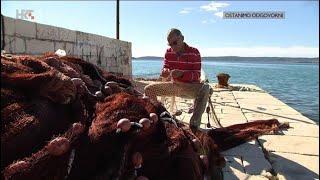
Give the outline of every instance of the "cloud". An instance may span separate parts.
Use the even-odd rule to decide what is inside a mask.
[[[165,41],[161,44],[156,45],[152,44],[146,44],[142,45],[142,44],[137,45],[133,44],[132,47],[132,55],[133,57],[150,56],[156,56],[163,57],[168,47],[166,44],[166,41]]]
[[[202,20],[201,23],[204,24],[209,24],[217,22],[213,19],[209,19],[211,20]]]
[[[213,19],[210,20],[211,23],[215,23],[216,21]]]
[[[231,4],[220,2],[211,2],[210,4],[202,6],[200,8],[206,11],[212,12],[216,12],[217,11],[221,8],[223,8],[228,6]]]
[[[187,14],[191,12],[192,8],[183,8],[180,12],[179,10],[179,14]]]
[[[221,11],[219,12],[214,13],[214,15],[219,17],[222,18],[223,18],[223,12]]]
[[[260,46],[258,47],[232,47],[210,48],[202,48],[198,47],[199,50],[202,56],[232,56],[253,57],[319,57],[319,47],[306,47],[302,46],[280,47],[276,47]]]
[[[202,20],[201,23],[203,24],[207,24],[208,23],[207,20]]]

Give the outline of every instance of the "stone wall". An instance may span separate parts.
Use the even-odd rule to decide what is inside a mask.
[[[3,16],[3,22],[1,22],[1,49],[4,49],[6,52],[14,54],[23,54],[40,55],[51,50],[51,52],[61,49],[65,50],[67,54],[75,56],[98,65],[108,71],[118,73],[128,77],[132,77],[131,47],[131,43],[98,35],[76,31],[58,27],[46,25],[18,19],[15,19]]]

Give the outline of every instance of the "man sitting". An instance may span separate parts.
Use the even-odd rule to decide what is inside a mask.
[[[207,84],[200,83],[201,65],[201,57],[199,51],[195,48],[188,45],[184,42],[184,37],[179,29],[172,28],[168,33],[167,37],[168,45],[171,47],[167,49],[165,54],[164,61],[164,65],[161,72],[161,77],[166,79],[168,82],[161,82],[149,85],[145,87],[145,95],[150,97],[152,99],[157,100],[157,96],[181,96],[191,98],[195,98],[193,114],[190,120],[190,126],[198,128],[201,122],[201,116],[205,110],[208,99],[209,98],[210,86]]]

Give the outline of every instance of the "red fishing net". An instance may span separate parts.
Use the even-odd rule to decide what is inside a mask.
[[[109,73],[90,63],[74,57],[59,57],[53,54],[47,54],[43,56],[29,56],[1,55],[1,171],[2,178],[9,179],[129,179],[179,179],[193,180],[206,178],[217,178],[221,169],[225,163],[220,151],[233,147],[268,132],[279,130],[280,125],[278,120],[260,121],[211,130],[205,133],[199,129],[192,129],[172,117],[161,103],[153,101],[136,91],[129,80]]]

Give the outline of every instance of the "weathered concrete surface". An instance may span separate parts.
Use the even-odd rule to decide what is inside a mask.
[[[267,151],[276,152],[280,152],[298,154],[310,155],[319,156],[319,138],[317,137],[294,136],[284,135],[265,135],[260,137],[259,136],[259,141]]]
[[[302,137],[304,136],[309,137],[313,137],[318,138],[319,132],[319,127],[318,125],[303,123],[290,123],[290,128],[284,131],[282,131],[283,134],[293,136],[298,136]]]
[[[226,156],[224,157],[230,157],[228,156],[234,157],[238,157],[236,158],[241,159],[242,168],[243,168],[245,173],[253,175],[259,175],[264,171],[269,171],[272,169],[271,165],[265,158],[262,149],[259,144],[256,140],[243,144],[236,147],[223,152],[221,153]],[[240,169],[238,168],[238,170],[242,170]],[[225,168],[228,169],[228,167]]]
[[[48,51],[53,52],[59,49],[64,49],[68,55],[72,55],[93,63],[103,68],[108,71],[123,75],[127,77],[132,77],[132,64],[131,59],[132,55],[131,48],[131,43],[98,35],[82,32],[67,29],[23,20],[10,18],[4,16],[4,28],[1,24],[1,33],[3,27],[4,33],[4,39],[2,34],[1,37],[1,44],[4,44],[3,50],[4,50],[8,53],[19,54],[42,55]]]
[[[214,93],[211,98],[213,102],[215,113],[223,126],[227,126],[235,124],[248,122],[256,120],[265,120],[275,118],[282,122],[288,122],[291,128],[276,135],[265,135],[260,137],[256,140],[249,142],[223,152],[227,162],[226,167],[223,169],[224,179],[299,179],[319,179],[319,127],[316,123],[289,106],[254,85],[249,85],[233,84],[235,90],[214,88]],[[183,111],[182,115],[176,118],[188,123],[192,114],[187,113],[188,109],[193,103],[192,99],[176,98],[176,105],[174,109]],[[143,93],[143,87],[148,84],[155,82],[145,81],[140,81],[135,83],[139,90]],[[205,112],[202,117],[201,128],[207,129],[207,115]],[[171,105],[171,97],[166,97],[163,102],[167,107]],[[217,125],[210,119],[211,126],[217,127]],[[248,91],[237,91],[241,88]],[[213,88],[216,84],[211,84]]]
[[[275,118],[279,120],[281,122],[297,123],[312,124],[316,125],[316,123],[308,118],[302,115],[279,115],[263,112],[265,113],[259,112],[243,112],[248,121],[251,121],[261,119],[270,119]]]
[[[262,175],[252,175],[240,172],[240,171],[235,170],[231,172],[224,172],[223,178],[226,180],[269,180],[269,178]]]
[[[226,161],[226,165],[223,169],[222,171],[225,172],[231,172],[236,171],[236,170],[241,172],[244,173],[245,173],[245,169],[244,169],[242,160],[241,156],[233,156],[225,155],[224,157]]]
[[[287,153],[275,152],[271,152],[273,153],[269,153],[269,156],[273,167],[275,171],[282,175],[287,179],[315,179],[319,178],[319,156],[310,156],[297,154]]]

